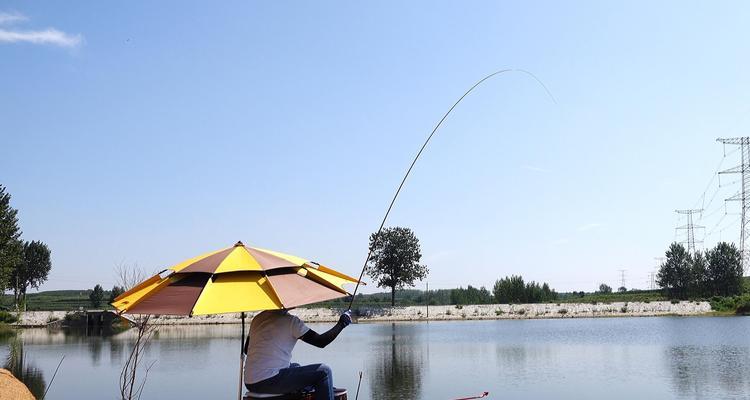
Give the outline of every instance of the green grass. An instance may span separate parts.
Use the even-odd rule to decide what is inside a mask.
[[[9,324],[14,323],[18,321],[18,317],[14,314],[10,312],[4,311],[0,311],[0,323],[5,323]]]
[[[87,290],[63,290],[47,291],[27,294],[27,305],[26,309],[29,311],[70,311],[79,310],[79,308],[90,309],[94,309],[89,300],[90,289]],[[13,295],[3,295],[0,299],[0,309],[13,310]],[[103,303],[97,309],[112,308],[107,304]],[[109,297],[109,291],[104,291],[105,302]]]
[[[750,315],[750,293],[746,293],[741,295],[725,297],[715,296],[710,299],[710,302],[712,310],[721,313],[734,313],[744,315]]]
[[[628,302],[640,302],[663,301],[668,300],[661,290],[635,290],[622,293],[616,292],[607,294],[595,293],[585,293],[583,297],[566,293],[562,295],[559,302],[564,303],[590,303],[594,304],[599,303]]]

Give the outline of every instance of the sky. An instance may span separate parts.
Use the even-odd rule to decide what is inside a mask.
[[[366,255],[368,235],[375,231],[402,176],[427,135],[447,109],[475,82],[499,68],[525,69],[539,78],[554,96],[554,102],[534,79],[523,73],[504,73],[482,84],[459,105],[437,133],[413,171],[386,225],[410,227],[419,238],[430,287],[491,286],[496,279],[513,274],[548,283],[558,291],[595,290],[601,282],[618,288],[623,268],[627,287],[647,288],[656,260],[673,240],[681,240],[675,209],[706,207],[697,236],[710,246],[718,240],[739,240],[738,204],[722,202],[738,190],[734,175],[716,178],[715,171],[739,164],[739,152],[716,142],[716,138],[750,134],[750,31],[748,2],[627,2],[391,1],[370,3],[332,2],[226,2],[220,7],[203,2],[47,2],[5,1],[0,4],[0,182],[11,193],[25,240],[42,240],[52,249],[53,269],[42,290],[91,288],[98,283],[108,288],[117,283],[116,265],[137,266],[148,273],[237,242],[299,255],[357,276]]]

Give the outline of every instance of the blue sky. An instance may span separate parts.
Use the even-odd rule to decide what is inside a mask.
[[[726,168],[738,162],[738,153],[725,154],[715,139],[750,133],[748,3],[742,2],[380,2],[373,4],[290,2],[228,2],[219,7],[199,2],[62,3],[5,1],[0,9],[0,181],[13,195],[25,239],[46,241],[53,251],[53,272],[42,290],[114,285],[117,263],[134,264],[152,272],[202,252],[231,245],[237,240],[317,260],[356,275],[366,254],[367,236],[375,229],[408,163],[441,115],[475,81],[496,69],[521,68],[535,73],[555,95],[556,105],[531,78],[521,73],[500,75],[469,96],[446,122],[411,175],[388,224],[412,227],[420,239],[431,287],[488,286],[504,275],[521,274],[528,280],[546,281],[559,290],[594,290],[601,281],[619,286],[619,269],[625,269],[628,287],[645,287],[655,260],[675,237],[676,209],[699,206],[704,190],[718,198],[708,207],[713,209],[738,188],[722,177],[723,187],[711,179],[720,161]],[[739,238],[731,205],[704,219],[708,243]]]

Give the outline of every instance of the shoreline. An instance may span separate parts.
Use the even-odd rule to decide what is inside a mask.
[[[703,316],[712,314],[710,303],[703,301],[682,301],[675,303],[668,301],[644,302],[578,303],[496,304],[454,306],[429,306],[429,318],[427,318],[427,306],[385,307],[354,307],[354,318],[359,322],[453,321],[462,320],[547,319],[621,317],[686,316]],[[163,315],[153,317],[150,322],[155,325],[191,325],[236,324],[241,323],[240,313],[191,317]],[[21,314],[19,322],[10,325],[24,328],[29,327],[43,327],[53,324],[58,324],[65,319],[65,315],[74,312],[58,311],[29,311]],[[307,323],[330,322],[337,322],[342,309],[322,308],[297,308],[290,312]],[[246,323],[257,313],[246,313]]]

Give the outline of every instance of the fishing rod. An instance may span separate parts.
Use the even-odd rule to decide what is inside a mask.
[[[486,391],[481,394],[476,396],[462,398],[456,399],[453,400],[471,400],[484,398],[489,396],[489,392]]]
[[[395,203],[407,179],[416,163],[432,138],[444,121],[461,101],[478,86],[487,80],[498,75],[509,72],[518,72],[523,73],[533,78],[536,82],[540,84],[555,104],[557,103],[554,97],[543,82],[530,72],[522,69],[504,69],[493,72],[478,81],[463,94],[450,108],[442,117],[432,131],[423,144],[410,165],[399,185],[391,201],[376,233],[374,237],[373,243],[369,250],[351,298],[348,308],[350,311],[356,296],[357,292],[369,261],[375,248],[376,248],[380,238],[380,234]]]

